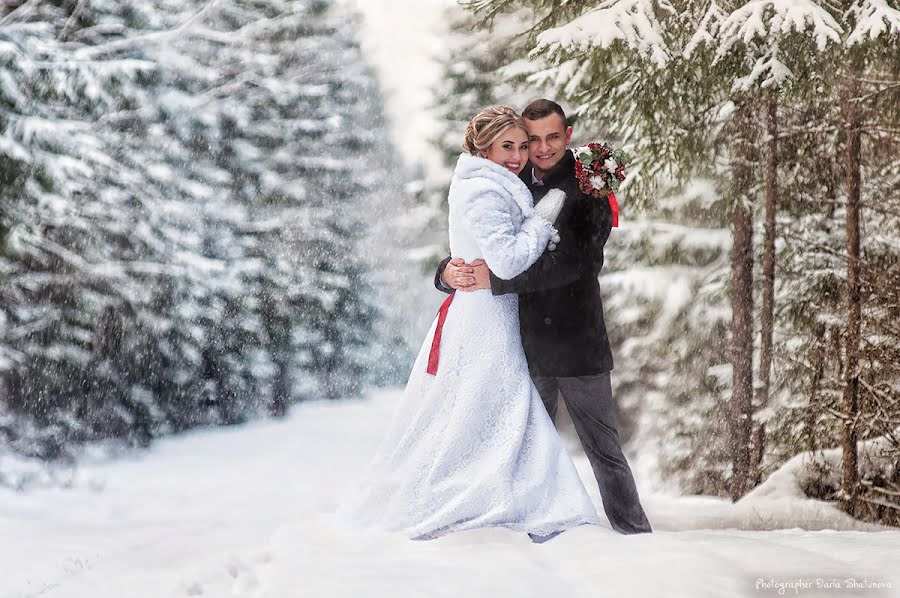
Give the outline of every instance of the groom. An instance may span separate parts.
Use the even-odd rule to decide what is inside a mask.
[[[613,361],[606,331],[598,279],[603,262],[603,249],[611,230],[612,217],[609,202],[590,197],[581,192],[575,174],[575,157],[567,149],[572,133],[563,109],[553,101],[542,99],[530,103],[522,113],[529,133],[530,168],[525,168],[521,175],[533,194],[535,205],[553,188],[566,192],[567,199],[555,223],[561,238],[555,249],[548,249],[531,268],[513,279],[503,280],[496,277],[480,259],[470,264],[447,258],[439,265],[435,278],[435,287],[444,292],[490,289],[494,295],[517,293],[519,297],[521,336],[531,375],[551,418],[555,421],[559,396],[564,400],[598,483],[605,512],[613,528],[624,534],[651,532],[651,527],[641,505],[633,477],[619,443],[615,410],[610,383]]]

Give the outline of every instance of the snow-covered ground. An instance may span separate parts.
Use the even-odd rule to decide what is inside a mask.
[[[705,597],[778,595],[779,584],[809,582],[798,594],[813,596],[900,596],[900,531],[861,531],[874,528],[853,522],[827,504],[803,499],[789,491],[763,492],[735,506],[720,499],[679,497],[648,492],[646,480],[638,480],[655,535],[622,536],[605,527],[580,527],[537,545],[525,535],[501,529],[475,530],[423,543],[380,533],[357,533],[334,525],[327,514],[353,486],[389,420],[400,391],[383,391],[363,401],[306,403],[295,407],[286,419],[196,432],[158,442],[152,449],[108,462],[82,466],[68,489],[35,489],[22,493],[0,488],[0,597],[141,598],[176,596],[243,597],[371,597],[590,596]],[[599,498],[586,459],[576,454],[577,467],[599,508]],[[816,591],[816,578],[843,585]],[[866,581],[893,584],[890,590],[866,587]],[[851,577],[864,587],[846,587]]]

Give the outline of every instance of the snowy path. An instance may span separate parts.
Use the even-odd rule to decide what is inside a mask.
[[[349,403],[314,403],[297,406],[286,420],[195,433],[158,443],[149,453],[81,470],[72,489],[33,491],[23,495],[0,489],[0,597],[158,598],[163,596],[258,597],[481,597],[658,596],[675,597],[779,595],[776,587],[756,589],[757,579],[780,581],[853,578],[893,583],[894,590],[854,589],[800,590],[806,596],[899,596],[900,532],[751,530],[778,526],[781,518],[798,517],[844,527],[848,523],[824,504],[789,499],[746,506],[713,499],[645,495],[645,505],[657,534],[623,537],[607,529],[580,527],[543,544],[532,544],[526,536],[499,529],[466,532],[430,542],[413,542],[385,535],[354,535],[333,527],[324,516],[364,465],[390,414],[396,391],[381,393],[372,400]],[[579,470],[598,500],[585,460],[578,458]]]

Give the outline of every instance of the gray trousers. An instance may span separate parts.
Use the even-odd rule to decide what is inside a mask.
[[[613,401],[609,372],[599,375],[579,377],[545,378],[534,378],[535,385],[551,418],[555,424],[559,395],[563,398],[577,433],[591,465],[600,490],[604,510],[613,528],[620,533],[629,534],[652,532],[651,527],[641,504],[631,470],[622,451],[618,437],[616,409]]]

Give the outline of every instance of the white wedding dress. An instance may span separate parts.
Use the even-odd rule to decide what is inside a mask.
[[[598,515],[529,375],[519,333],[518,298],[513,294],[495,296],[488,290],[455,293],[446,316],[439,348],[437,375],[425,373],[438,318],[434,321],[419,353],[392,422],[358,490],[337,511],[339,518],[354,525],[404,533],[409,538],[428,539],[453,531],[498,526],[543,536],[585,523],[599,523]],[[488,160],[463,154],[458,161],[449,193],[449,237],[452,256],[471,261],[481,257],[500,278],[512,278],[535,262],[556,230],[535,213],[530,192],[515,174]]]

